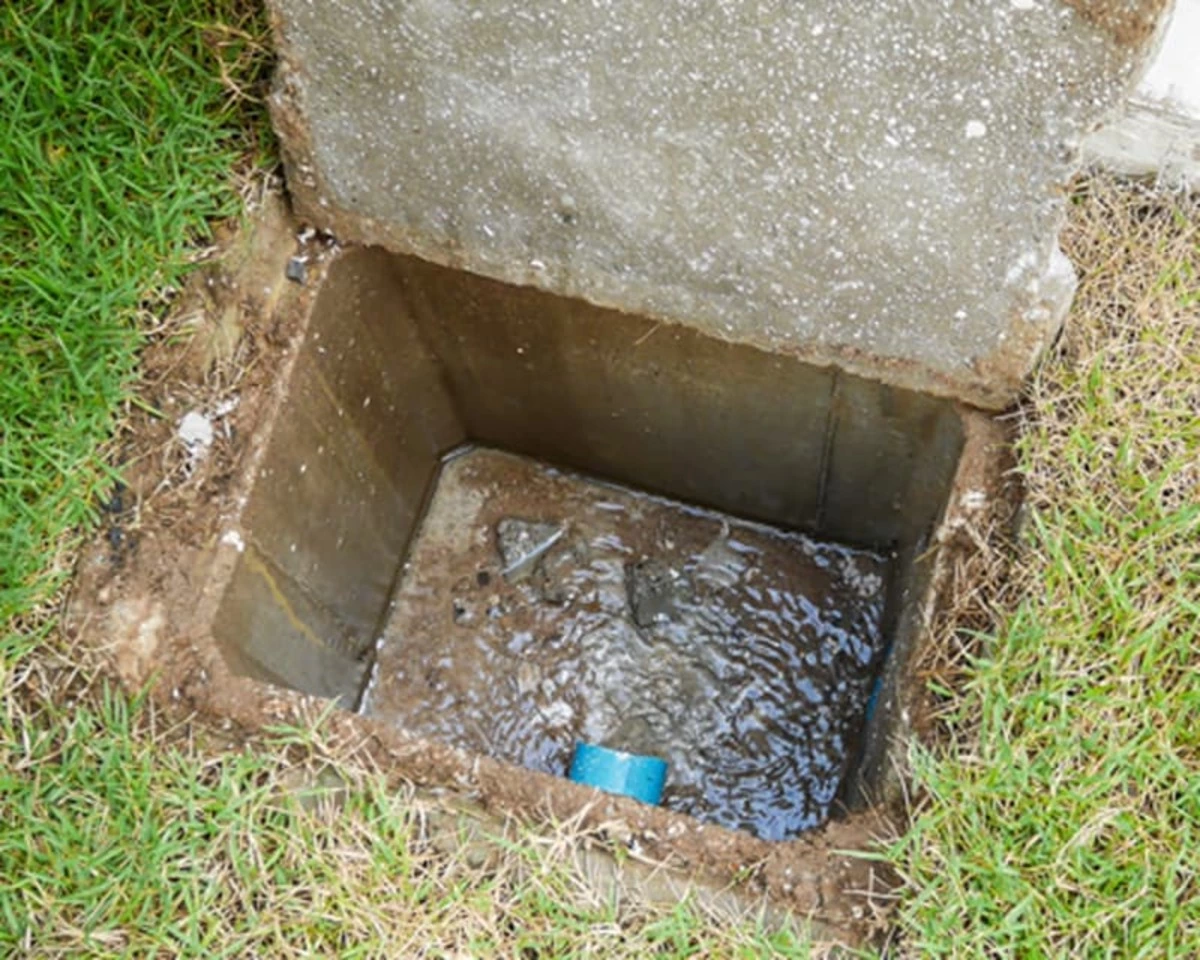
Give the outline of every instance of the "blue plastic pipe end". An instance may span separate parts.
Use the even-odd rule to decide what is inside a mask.
[[[582,742],[577,742],[569,774],[572,781],[595,787],[610,793],[631,797],[644,803],[656,805],[661,801],[668,767],[667,761],[657,757],[636,755]]]

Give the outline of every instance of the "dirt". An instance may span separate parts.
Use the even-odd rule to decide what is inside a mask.
[[[873,673],[883,651],[882,620],[888,565],[884,557],[741,521],[583,477],[496,450],[474,449],[448,459],[407,562],[362,710],[402,729],[530,769],[565,776],[577,739],[669,760],[664,807],[773,841],[793,837],[827,819],[860,731]]]
[[[1088,22],[1104,32],[1119,46],[1142,46],[1149,36],[1158,28],[1162,21],[1162,12],[1168,0],[1064,0],[1067,4]]]
[[[727,887],[747,904],[766,898],[774,907],[812,920],[820,934],[853,944],[884,930],[895,877],[877,861],[856,855],[893,830],[896,811],[872,809],[837,818],[794,839],[774,843],[673,811],[601,794],[545,772],[530,771],[398,730],[387,723],[330,708],[328,702],[231,674],[209,629],[239,551],[226,535],[245,505],[277,415],[313,297],[335,246],[305,233],[273,199],[248,230],[231,236],[176,299],[176,308],[145,353],[143,402],[157,414],[133,410],[118,439],[116,458],[126,471],[126,487],[109,495],[106,526],[82,556],[64,623],[88,656],[100,655],[131,692],[146,689],[179,717],[194,717],[236,743],[260,741],[278,724],[321,725],[321,741],[332,755],[380,769],[395,784],[415,784],[452,798],[454,804],[504,821],[567,823],[600,850],[618,850],[642,864],[663,864],[714,889]],[[663,568],[650,561],[633,592],[633,619],[642,628],[678,608],[674,593],[660,589]],[[178,436],[179,421],[194,410],[210,420],[213,440],[202,458],[191,455]],[[286,260],[299,253],[309,258],[305,285],[286,280]],[[489,582],[503,580],[494,552]],[[966,535],[954,550],[971,550]],[[539,557],[525,558],[533,574]]]
[[[279,272],[288,254],[296,248],[297,226],[280,194],[266,184],[246,230],[231,222],[216,226],[217,244],[196,254],[197,267],[184,289],[160,291],[157,299],[169,312],[149,335],[141,356],[139,399],[118,427],[113,460],[123,477],[101,501],[101,535],[81,556],[68,612],[67,627],[78,633],[102,632],[96,644],[127,688],[139,689],[167,667],[178,650],[171,641],[181,625],[179,598],[200,588],[194,561],[211,542],[213,522],[237,509],[236,479],[246,466],[249,443],[268,403],[273,370],[269,359],[283,351],[298,332],[305,291],[288,289]],[[211,428],[211,441],[199,448],[186,442],[185,424],[199,417]]]

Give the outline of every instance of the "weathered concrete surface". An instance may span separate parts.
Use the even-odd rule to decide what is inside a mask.
[[[1177,0],[1160,47],[1149,68],[1121,115],[1112,123],[1091,134],[1083,143],[1084,160],[1105,166],[1119,173],[1140,176],[1154,175],[1167,186],[1181,185],[1200,190],[1200,57],[1200,0]]]
[[[433,261],[670,321],[895,383],[994,407],[1006,404],[1062,318],[1074,280],[1055,243],[1062,203],[1058,188],[1071,172],[1079,141],[1128,91],[1153,44],[1164,0],[917,0],[640,3],[633,0],[475,4],[432,0],[393,5],[366,0],[272,0],[281,60],[273,106],[298,210],[342,238],[380,244]]]

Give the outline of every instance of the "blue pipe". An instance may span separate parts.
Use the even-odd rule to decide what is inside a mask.
[[[656,805],[661,801],[668,767],[667,762],[657,757],[636,755],[583,742],[577,742],[569,774],[572,781],[595,787],[613,794],[628,796],[647,804]]]

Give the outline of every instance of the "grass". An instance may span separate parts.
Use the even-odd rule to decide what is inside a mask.
[[[0,153],[0,443],[0,625],[40,607],[63,583],[69,568],[47,560],[70,555],[68,548],[93,519],[96,493],[112,483],[105,444],[128,396],[141,336],[167,288],[177,284],[212,222],[240,211],[233,171],[262,149],[263,116],[221,80],[222,74],[252,80],[261,63],[254,37],[261,26],[231,2],[130,3],[44,0],[6,4],[0,12],[0,102],[4,103]],[[9,645],[29,640],[24,631],[6,635]]]
[[[1019,460],[1029,514],[996,626],[944,720],[956,737],[950,749],[920,757],[918,779],[929,798],[912,831],[892,853],[912,881],[901,919],[910,949],[919,956],[1051,956],[1194,957],[1200,954],[1200,294],[1200,197],[1189,200],[1099,178],[1080,185],[1063,243],[1083,276],[1063,342],[1035,379],[1020,415]]]
[[[78,956],[378,956],[804,956],[803,943],[706,916],[690,903],[662,912],[596,897],[569,867],[561,842],[527,835],[485,870],[438,850],[423,802],[345,761],[337,769],[346,787],[318,798],[295,787],[297,770],[315,773],[334,760],[313,735],[286,731],[254,752],[213,743],[213,732],[168,722],[151,707],[113,692],[88,674],[72,676],[53,613],[77,543],[92,526],[96,494],[112,481],[112,431],[130,401],[140,345],[206,240],[211,222],[239,211],[238,179],[270,155],[261,110],[243,95],[261,74],[261,22],[237,0],[134,4],[75,1],[7,4],[0,13],[0,100],[6,108],[0,155],[0,703],[0,953]],[[898,943],[911,956],[1195,956],[1200,938],[1200,683],[1196,652],[1200,610],[1200,203],[1094,178],[1076,194],[1066,243],[1084,278],[1062,347],[1038,374],[1020,414],[1019,464],[1029,511],[1008,587],[979,576],[951,633],[994,623],[987,636],[967,638],[973,655],[944,705],[942,745],[916,756],[921,804],[912,831],[888,853],[910,881],[898,914]]]
[[[402,957],[569,956],[644,957],[802,955],[800,945],[787,935],[760,933],[752,923],[722,925],[685,904],[675,911],[646,911],[604,900],[579,884],[564,859],[566,849],[528,840],[485,869],[441,851],[424,825],[430,809],[409,794],[384,787],[382,779],[345,767],[342,786],[320,786],[320,747],[305,735],[292,735],[288,750],[210,752],[159,726],[154,710],[105,691],[81,707],[48,707],[25,742],[0,746],[0,797],[7,824],[0,836],[0,949],[7,955],[253,957]],[[305,769],[313,773],[312,787],[281,787]]]

